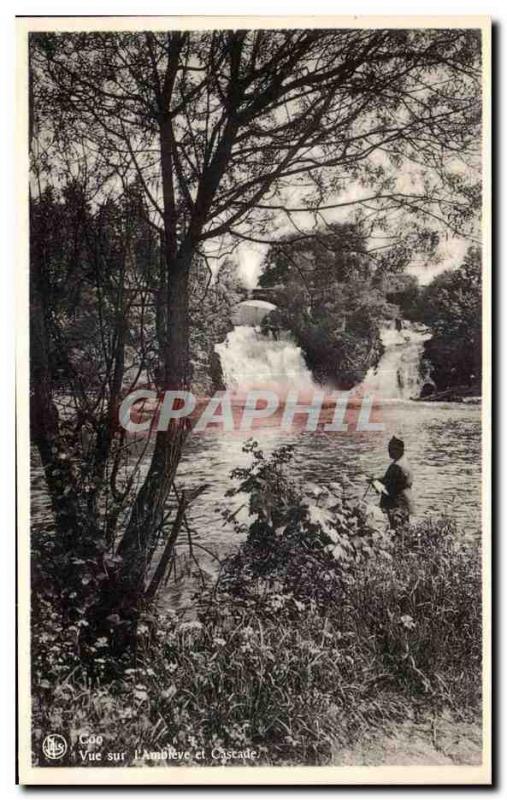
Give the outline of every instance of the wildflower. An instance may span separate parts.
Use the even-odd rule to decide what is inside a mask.
[[[161,693],[161,698],[165,700],[170,700],[176,694],[177,690],[175,685],[171,684],[168,688]]]
[[[179,630],[181,633],[186,632],[199,631],[203,628],[202,623],[196,620],[191,621],[180,623]]]
[[[284,603],[284,599],[281,595],[275,594],[269,598],[269,601],[272,609],[276,611],[281,609],[283,607]]]

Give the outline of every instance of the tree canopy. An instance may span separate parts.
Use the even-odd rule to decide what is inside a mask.
[[[482,371],[482,261],[480,248],[471,247],[459,268],[443,272],[421,291],[418,303],[418,317],[429,326],[433,334],[432,339],[426,344],[426,353],[433,367],[433,374],[438,390],[460,385],[474,386],[479,394]]]
[[[358,225],[335,223],[319,236],[301,240],[296,235],[285,238],[271,247],[267,254],[259,281],[260,287],[276,288],[278,308],[266,321],[266,326],[277,326],[290,330],[301,347],[316,380],[348,389],[362,380],[368,368],[376,364],[382,351],[379,333],[383,320],[393,313],[387,304],[380,279],[385,265],[368,255],[366,238]]]
[[[476,202],[467,167],[478,163],[477,128],[480,122],[479,80],[480,40],[472,30],[342,30],[305,30],[42,34],[32,34],[32,127],[42,137],[46,164],[49,152],[59,148],[58,164],[74,171],[85,171],[96,191],[116,191],[119,181],[136,174],[144,186],[154,224],[164,229],[168,244],[180,253],[223,235],[266,237],[275,211],[297,218],[298,209],[325,212],[329,200],[357,181],[364,192],[344,205],[362,206],[368,216],[373,210],[386,221],[396,207],[440,221],[460,231],[469,226]],[[413,172],[416,186],[401,188],[393,173],[401,168]],[[288,192],[299,201],[288,203]]]

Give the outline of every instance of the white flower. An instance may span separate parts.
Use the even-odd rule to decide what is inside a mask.
[[[202,623],[196,620],[190,621],[181,623],[179,627],[179,632],[195,631],[200,631],[203,627]]]

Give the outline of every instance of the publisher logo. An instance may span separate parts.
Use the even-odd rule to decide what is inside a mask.
[[[67,751],[67,743],[64,737],[58,734],[51,734],[46,736],[42,745],[43,752],[46,757],[51,760],[57,760],[63,757]]]

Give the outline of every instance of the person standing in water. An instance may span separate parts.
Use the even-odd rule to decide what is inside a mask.
[[[380,505],[381,509],[386,513],[389,521],[390,528],[395,531],[409,524],[411,515],[414,511],[412,493],[413,474],[410,466],[404,455],[404,442],[394,435],[388,443],[388,453],[392,461],[382,478],[376,479],[384,486],[381,492]]]

